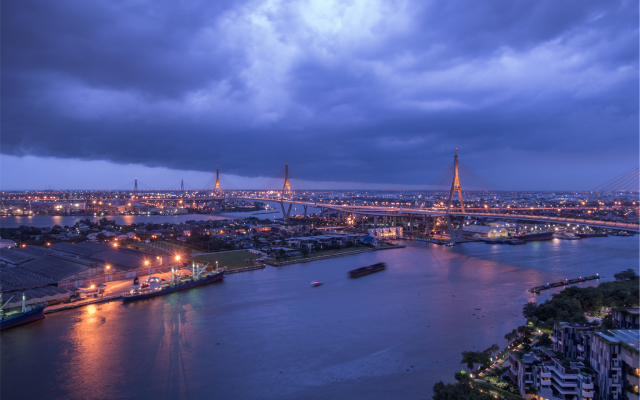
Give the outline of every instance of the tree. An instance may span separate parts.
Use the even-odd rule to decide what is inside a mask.
[[[547,333],[543,333],[538,340],[537,344],[541,346],[551,346],[553,342],[552,341],[549,334]]]
[[[310,251],[308,247],[309,246],[303,245],[302,249],[301,247],[301,252],[303,256],[307,257]]]
[[[106,238],[106,235],[103,233],[98,233],[98,235],[96,237],[99,241],[104,242]]]
[[[601,324],[601,328],[604,329],[615,329],[615,327],[613,321],[612,314],[607,314],[602,320]]]
[[[469,369],[473,371],[474,364],[478,364],[478,369],[481,366],[487,366],[491,363],[489,354],[485,352],[474,352],[468,351],[470,352],[462,352],[463,358],[461,362],[462,364],[466,364]]]
[[[528,319],[536,318],[537,317],[538,305],[537,303],[533,301],[529,301],[524,305],[523,310],[522,312],[524,317]]]
[[[496,353],[500,351],[500,346],[499,348],[498,344],[494,344],[487,349],[483,351],[491,356],[489,357],[493,357],[494,353]]]
[[[626,271],[622,271],[613,275],[617,282],[618,281],[631,281],[638,278],[638,276],[634,270],[632,269],[627,269]]]

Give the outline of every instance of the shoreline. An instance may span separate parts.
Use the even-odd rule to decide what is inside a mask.
[[[395,245],[393,246],[388,246],[381,248],[376,248],[359,250],[328,255],[301,259],[297,260],[286,261],[273,263],[274,262],[265,262],[265,264],[273,267],[277,267],[309,262],[350,255],[358,254],[368,252],[372,252],[382,250],[405,248],[405,245]]]

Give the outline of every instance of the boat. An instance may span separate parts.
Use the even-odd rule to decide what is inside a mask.
[[[378,263],[365,267],[358,268],[353,270],[349,271],[349,277],[354,278],[366,275],[384,270],[386,268],[386,264],[382,262]]]
[[[514,237],[516,238],[523,241],[539,241],[550,240],[553,238],[553,234],[551,232],[545,231],[537,231],[535,232],[527,233],[516,236]]]
[[[526,244],[526,242],[522,240],[515,238],[510,238],[506,243],[510,245],[522,245]]]
[[[193,263],[193,274],[190,276],[178,275],[177,270],[171,269],[171,280],[164,284],[161,279],[155,276],[149,277],[144,284],[140,284],[137,278],[135,278],[130,292],[121,294],[122,301],[125,302],[153,297],[202,286],[223,279],[226,268],[205,272],[207,266]]]
[[[556,232],[552,234],[554,239],[555,238],[563,240],[579,240],[582,238],[571,233],[569,232]]]
[[[575,235],[581,238],[603,237],[608,237],[608,234],[606,233],[602,233],[595,232],[591,233],[578,233]]]
[[[320,286],[324,283],[317,281],[315,281],[311,283],[311,286],[314,287]]]
[[[48,303],[45,302],[29,306],[25,306],[26,298],[23,292],[22,299],[22,306],[21,310],[17,310],[6,312],[3,309],[6,304],[8,304],[11,299],[6,303],[0,307],[0,330],[12,328],[45,318],[43,312]],[[0,306],[2,303],[2,298],[0,293]]]
[[[619,231],[611,233],[612,236],[621,236],[625,237],[634,236],[634,233],[630,232],[622,231]]]

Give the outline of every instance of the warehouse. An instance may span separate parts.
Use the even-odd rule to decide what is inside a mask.
[[[480,226],[476,225],[466,226],[466,224],[463,228],[463,235],[475,238],[492,238],[507,237],[508,233],[507,229],[499,227]]]

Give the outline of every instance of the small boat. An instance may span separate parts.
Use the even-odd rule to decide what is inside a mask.
[[[349,271],[349,277],[354,278],[370,274],[376,272],[384,270],[386,268],[386,264],[382,262],[378,263],[365,267],[358,268],[353,270]]]
[[[315,281],[311,283],[311,286],[314,287],[320,286],[324,283],[317,281]]]

